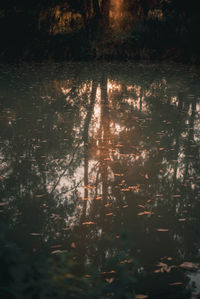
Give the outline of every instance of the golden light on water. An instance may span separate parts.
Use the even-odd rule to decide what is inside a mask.
[[[116,82],[112,80],[109,80],[108,78],[107,87],[107,92],[110,93],[115,92],[113,91],[118,91],[120,92],[122,88],[121,84],[119,84]]]

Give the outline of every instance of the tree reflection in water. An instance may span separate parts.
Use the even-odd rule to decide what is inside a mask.
[[[130,65],[104,65],[68,64],[63,66],[59,64],[52,66],[37,65],[33,68],[23,67],[5,72],[2,78],[1,115],[1,209],[2,221],[8,228],[8,238],[17,244],[31,260],[34,256],[43,254],[52,256],[67,252],[72,254],[72,260],[78,262],[73,273],[74,277],[89,277],[95,273],[98,278],[98,284],[93,282],[94,292],[101,292],[102,298],[133,298],[134,294],[145,294],[152,298],[189,298],[195,289],[189,278],[191,271],[197,271],[199,260],[199,193],[199,106],[199,71],[188,66]],[[99,291],[101,285],[104,291]]]

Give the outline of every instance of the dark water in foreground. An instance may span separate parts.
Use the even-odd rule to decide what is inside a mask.
[[[200,69],[191,66],[158,64],[96,64],[91,65],[74,63],[75,64],[44,64],[16,66],[1,66],[0,79],[0,160],[0,212],[2,228],[0,237],[1,247],[0,257],[4,273],[1,277],[0,293],[4,294],[4,298],[27,298],[32,289],[23,291],[24,276],[37,280],[42,275],[35,264],[42,260],[49,258],[56,263],[60,256],[69,255],[68,261],[57,264],[53,280],[58,289],[70,288],[73,283],[81,290],[75,297],[61,294],[59,298],[86,298],[77,279],[82,278],[89,288],[95,287],[91,298],[136,298],[166,298],[197,298],[200,291],[200,154]],[[52,298],[36,291],[36,295],[29,298]],[[34,264],[28,274],[22,268],[30,264]],[[18,257],[20,251],[26,262],[19,262]],[[50,288],[52,281],[46,284],[46,289]],[[98,290],[104,288],[103,294]],[[46,269],[44,265],[38,268]]]

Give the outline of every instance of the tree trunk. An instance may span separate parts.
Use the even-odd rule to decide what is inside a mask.
[[[107,79],[106,75],[103,74],[103,75],[100,82],[101,92],[101,141],[101,145],[100,167],[102,183],[103,204],[103,210],[108,198],[108,169],[109,149],[110,128],[110,119],[108,107],[108,103],[107,84]]]
[[[92,89],[91,93],[90,102],[87,113],[84,126],[83,138],[84,144],[84,183],[85,187],[84,196],[85,199],[83,203],[83,208],[82,213],[81,222],[85,221],[86,217],[87,204],[88,196],[88,181],[89,181],[88,177],[89,173],[88,174],[89,162],[89,152],[88,154],[89,148],[88,144],[89,140],[89,128],[92,117],[94,110],[95,101],[96,97],[96,93],[98,84],[98,82],[94,81],[92,83]]]
[[[99,18],[100,16],[100,10],[99,1],[97,0],[92,0],[93,2],[93,8],[94,16],[95,18]]]
[[[103,27],[106,28],[109,26],[109,16],[110,8],[111,0],[102,0],[101,8],[102,22]]]

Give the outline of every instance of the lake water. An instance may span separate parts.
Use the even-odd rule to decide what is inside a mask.
[[[98,63],[94,64],[78,63],[45,63],[47,64],[1,65],[0,70],[0,157],[1,161],[0,174],[0,186],[1,198],[0,207],[1,223],[5,228],[4,244],[11,242],[22,252],[30,264],[42,254],[54,260],[65,254],[69,254],[76,266],[72,277],[82,277],[89,282],[96,276],[90,287],[98,280],[104,287],[104,296],[94,292],[91,298],[136,298],[171,298],[199,298],[200,290],[200,153],[200,67],[186,65],[137,63]],[[62,263],[62,269],[66,279],[70,279],[71,272]],[[86,298],[80,294],[75,297],[62,298]],[[18,288],[21,282],[13,282]]]

